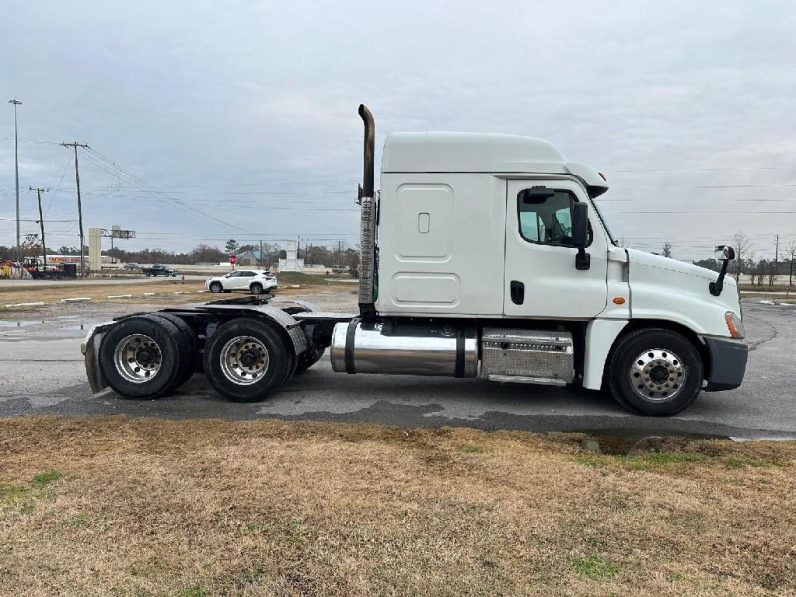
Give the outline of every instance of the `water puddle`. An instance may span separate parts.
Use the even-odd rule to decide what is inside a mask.
[[[581,449],[585,452],[610,455],[632,455],[667,452],[677,449],[690,440],[701,439],[731,439],[724,436],[705,434],[685,434],[685,433],[658,435],[640,432],[636,433],[625,430],[611,431],[602,430],[592,433],[587,432],[580,442]]]

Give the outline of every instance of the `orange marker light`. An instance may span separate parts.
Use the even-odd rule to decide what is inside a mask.
[[[614,297],[612,300],[613,303],[617,305],[623,305],[625,302],[625,298],[623,297]]]

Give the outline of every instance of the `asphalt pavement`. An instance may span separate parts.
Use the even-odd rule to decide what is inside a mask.
[[[411,376],[352,375],[333,373],[327,356],[305,374],[297,376],[275,396],[256,404],[227,403],[212,391],[203,375],[197,375],[172,396],[153,401],[124,400],[108,390],[93,397],[85,379],[79,343],[91,324],[111,318],[98,305],[82,313],[16,321],[0,320],[0,416],[43,415],[89,416],[122,414],[163,418],[222,418],[241,419],[270,418],[377,423],[396,426],[468,426],[485,429],[519,429],[531,431],[572,431],[647,434],[691,434],[745,438],[796,438],[796,307],[744,303],[745,324],[751,349],[745,381],[741,388],[732,391],[702,394],[690,408],[673,418],[651,418],[627,414],[604,393],[570,388],[501,384],[473,379],[428,378]]]

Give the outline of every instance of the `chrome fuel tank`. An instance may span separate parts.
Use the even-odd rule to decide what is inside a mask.
[[[459,377],[476,377],[478,368],[478,346],[475,327],[460,327],[447,324],[363,323],[357,320],[345,323],[339,323],[334,327],[330,352],[333,370],[338,372],[425,375]]]

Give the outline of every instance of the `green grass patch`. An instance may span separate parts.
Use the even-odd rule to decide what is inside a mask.
[[[471,444],[461,446],[460,450],[462,453],[469,454],[478,454],[483,453],[486,451],[484,447],[479,445]]]
[[[596,555],[592,555],[585,558],[572,558],[571,563],[574,570],[581,575],[594,580],[607,580],[612,578],[617,575],[619,571],[617,567]]]
[[[179,597],[207,597],[210,593],[205,589],[203,585],[198,584],[193,586],[185,588],[178,592],[177,595]]]
[[[35,487],[40,488],[45,486],[48,484],[58,480],[64,475],[57,471],[49,471],[47,472],[39,473],[32,478],[32,483]]]
[[[21,500],[27,498],[30,492],[29,489],[18,485],[7,483],[0,483],[0,502],[7,503],[13,503]]]
[[[722,459],[723,464],[729,468],[738,469],[744,469],[748,467],[761,467],[772,466],[774,463],[769,462],[756,458],[744,456],[731,456]]]
[[[578,464],[588,467],[592,468],[596,468],[602,466],[604,462],[595,457],[579,456],[577,459]]]
[[[76,528],[85,527],[89,526],[89,520],[87,516],[82,514],[78,514],[70,518],[67,525],[71,528]]]
[[[664,468],[668,468],[686,464],[703,463],[711,459],[708,455],[699,453],[683,452],[663,452],[659,453],[638,454],[623,456],[614,456],[617,463],[626,468],[632,470],[654,470]]]

